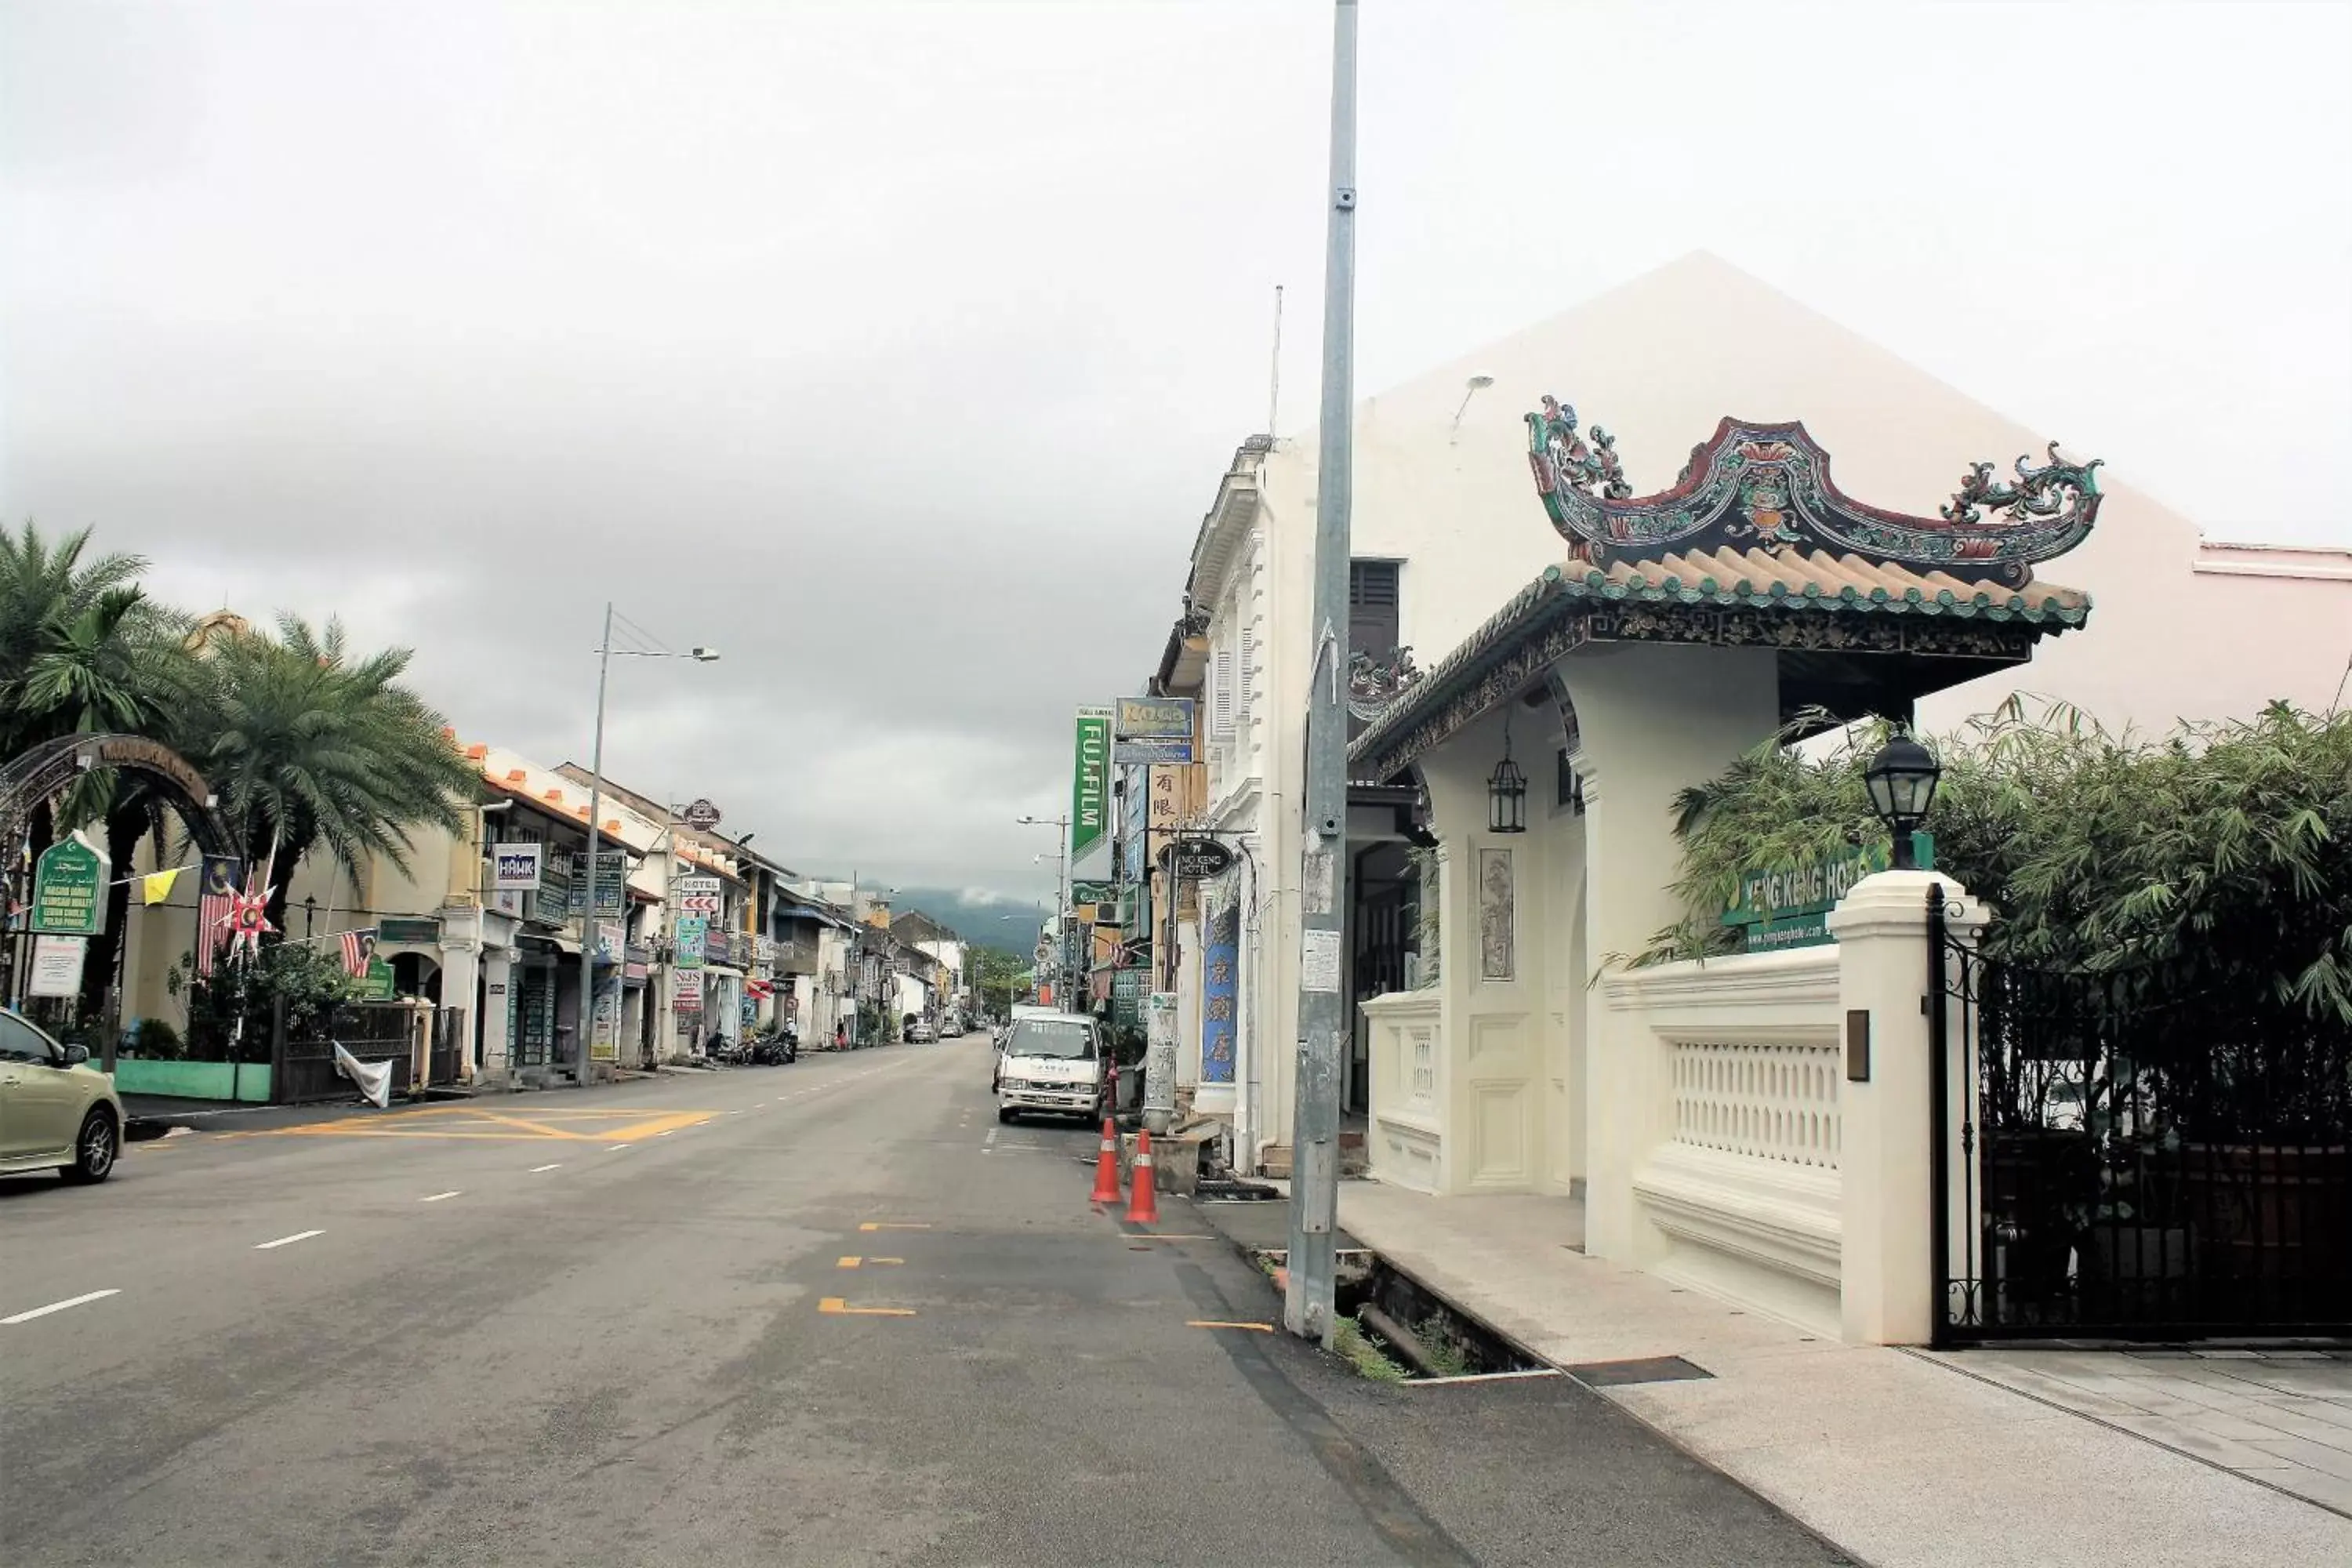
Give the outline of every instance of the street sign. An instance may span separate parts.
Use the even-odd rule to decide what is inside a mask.
[[[1234,859],[1234,850],[1215,839],[1189,837],[1177,839],[1163,851],[1172,875],[1181,880],[1196,880],[1221,875],[1230,868]]]
[[[678,877],[674,886],[677,908],[682,914],[718,916],[723,909],[723,889],[719,878],[707,876]]]
[[[43,852],[37,864],[31,925],[35,932],[89,936],[100,932],[103,910],[104,863],[97,852],[71,838],[58,842]]]
[[[698,832],[707,832],[718,826],[722,819],[721,810],[707,798],[698,798],[687,806],[682,815],[682,819],[689,828]]]

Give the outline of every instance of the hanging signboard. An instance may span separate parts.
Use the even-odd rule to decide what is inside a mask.
[[[717,827],[722,820],[721,811],[709,798],[698,798],[685,808],[681,818],[688,827],[698,832],[708,832]]]
[[[30,928],[37,932],[89,936],[100,932],[103,910],[104,861],[96,851],[70,837],[56,843],[42,853],[37,864]]]
[[[698,875],[682,877],[676,879],[672,889],[677,909],[684,915],[717,916],[723,907],[723,888],[719,878]]]
[[[1234,851],[1227,846],[1214,839],[1196,837],[1179,838],[1163,851],[1172,874],[1181,880],[1196,880],[1221,876],[1231,868],[1234,858]]]
[[[499,891],[535,891],[541,888],[544,845],[531,842],[514,842],[493,845],[493,888]]]
[[[1833,941],[1826,927],[1826,914],[1863,879],[1890,867],[1888,847],[1874,844],[1807,862],[1759,871],[1743,879],[1738,900],[1722,916],[1722,924],[1738,928],[1744,952],[1753,952],[1824,944]],[[1934,847],[1932,836],[1921,831],[1912,836],[1918,868],[1932,869]]]
[[[677,919],[675,929],[676,967],[681,970],[698,970],[703,966],[708,931],[707,921],[702,916],[682,915]]]
[[[596,863],[596,914],[597,918],[619,918],[625,910],[626,870],[626,855],[617,848],[608,851],[599,848]],[[566,908],[570,918],[579,918],[583,912],[586,853],[581,850],[572,854],[572,875],[568,884]]]
[[[673,973],[673,1004],[676,1011],[684,1014],[700,1014],[703,1005],[703,976],[699,971],[680,969]]]
[[[1112,847],[1109,817],[1109,759],[1113,710],[1091,706],[1076,710],[1072,810],[1069,835],[1070,876],[1075,879],[1098,879],[1110,873]]]
[[[88,947],[88,938],[76,935],[42,934],[36,937],[26,994],[35,997],[71,998],[79,995]]]
[[[1192,763],[1195,723],[1194,700],[1188,698],[1119,698],[1114,711],[1112,762],[1120,764],[1181,764]]]

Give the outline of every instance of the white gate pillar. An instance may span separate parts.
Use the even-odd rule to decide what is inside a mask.
[[[1957,1131],[1970,1096],[1957,1005],[1930,976],[1944,973],[1939,961],[1931,971],[1927,903],[1931,889],[1945,901],[1954,933],[1979,931],[1988,920],[1986,909],[1949,879],[1928,871],[1890,870],[1863,879],[1826,918],[1840,948],[1840,998],[1845,1016],[1846,1058],[1839,1101],[1839,1164],[1842,1193],[1841,1317],[1843,1337],[1851,1343],[1925,1344],[1931,1337],[1944,1284],[1934,1278],[1933,1226],[1952,1224],[1952,1215],[1935,1213],[1933,1008],[1947,1019],[1948,1159],[1958,1161]],[[1951,1192],[1961,1190],[1955,1166]]]

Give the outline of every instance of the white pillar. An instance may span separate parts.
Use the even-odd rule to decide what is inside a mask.
[[[1931,1020],[1922,1005],[1951,1007],[1938,985],[1931,995],[1927,902],[1932,889],[1948,902],[1949,929],[1958,933],[1981,929],[1988,913],[1956,883],[1933,872],[1897,869],[1862,879],[1826,919],[1840,948],[1840,994],[1849,1033],[1848,1060],[1840,1095],[1839,1166],[1842,1193],[1841,1332],[1850,1343],[1918,1344],[1928,1342],[1942,1286],[1933,1277],[1932,1227],[1949,1219],[1933,1213]],[[1966,1094],[1957,1012],[1948,1012],[1951,1093],[1957,1104]],[[1851,1040],[1858,1013],[1868,1017],[1867,1077],[1859,1079]]]
[[[514,949],[487,946],[481,956],[484,976],[484,998],[478,1025],[482,1064],[479,1076],[488,1082],[503,1083],[510,1081],[509,1042],[510,1036],[510,1012],[515,1003]]]

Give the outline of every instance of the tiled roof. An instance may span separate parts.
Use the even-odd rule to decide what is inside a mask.
[[[1398,735],[1470,686],[1513,648],[1564,615],[1614,603],[1762,608],[1797,615],[1889,615],[1974,619],[2061,630],[2083,625],[2092,605],[2088,594],[2032,579],[2014,589],[1844,555],[1724,548],[1598,566],[1579,560],[1549,568],[1379,713],[1348,749],[1350,761],[1370,760],[1385,752]]]
[[[1920,573],[1904,565],[1869,562],[1854,556],[1721,548],[1709,552],[1669,553],[1654,561],[1617,562],[1605,568],[1587,567],[1580,576],[1573,563],[1561,573],[1569,595],[1602,600],[1870,610],[2079,626],[2091,607],[2086,593],[2030,579],[2020,589],[1965,582],[1940,572]]]

